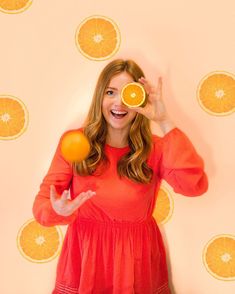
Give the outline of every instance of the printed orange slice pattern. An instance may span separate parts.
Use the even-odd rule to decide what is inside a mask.
[[[158,193],[156,202],[155,207],[153,213],[153,217],[156,219],[157,223],[164,224],[169,221],[173,213],[173,209],[174,205],[173,199],[170,193],[166,188],[162,186],[159,190]]]
[[[28,112],[25,105],[24,104],[21,100],[15,97],[8,95],[0,95],[0,139],[3,140],[10,140],[15,139],[24,133],[28,125]]]
[[[96,60],[105,60],[113,56],[118,50],[120,46],[121,37],[120,36],[120,32],[117,25],[114,22],[114,21],[104,16],[92,16],[85,19],[79,26],[76,32],[76,44],[79,50],[83,55],[89,59]]]
[[[3,11],[1,12],[12,14],[24,12],[25,10],[29,8],[29,7],[32,3],[32,0],[0,0],[0,11]]]
[[[203,262],[208,272],[213,276],[218,279],[227,281],[230,280],[235,280],[235,235],[223,234],[213,237],[207,244],[204,249],[203,254]]]
[[[216,71],[218,72],[213,72],[207,75],[203,78],[199,84],[197,91],[197,95],[198,101],[203,110],[212,115],[216,115],[220,116],[229,115],[235,111],[235,77],[233,74],[221,71]]]
[[[17,245],[19,250],[23,257],[32,262],[43,263],[48,262],[52,260],[60,253],[62,242],[63,236],[60,228],[56,226],[52,227],[46,227],[41,225],[33,219],[28,220],[21,228],[18,233],[17,240]]]

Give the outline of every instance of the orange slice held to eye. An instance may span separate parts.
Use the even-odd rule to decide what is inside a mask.
[[[87,18],[80,24],[76,31],[75,39],[77,47],[82,54],[89,59],[94,60],[105,60],[109,58],[115,54],[118,50],[120,46],[121,39],[119,30],[117,25],[110,19],[104,16],[99,16],[95,15]]]
[[[61,230],[59,226],[50,227],[46,227],[41,225],[33,219],[28,220],[20,229],[17,236],[17,246],[19,250],[23,257],[32,262],[41,263],[49,262],[55,258],[60,252],[62,244],[63,239],[63,235]]]
[[[212,115],[222,116],[230,114],[235,111],[235,75],[224,71],[217,71],[208,74],[203,78],[199,84],[197,91],[197,98],[199,103],[203,110]]]
[[[70,131],[64,135],[61,142],[61,152],[64,159],[70,162],[80,162],[86,159],[90,151],[90,144],[86,136],[80,131]]]
[[[0,95],[0,140],[11,140],[15,139],[24,133],[28,125],[28,112],[26,107],[23,102],[19,99],[13,96],[9,95]]]
[[[32,4],[32,0],[0,0],[0,11],[11,14],[20,13],[24,11]]]
[[[128,84],[124,86],[121,92],[122,102],[127,106],[131,108],[132,107],[138,107],[144,104],[146,97],[145,89],[144,88],[141,84],[136,82],[131,82],[133,83],[128,83]]]
[[[173,212],[173,206],[174,206],[172,197],[169,192],[165,187],[161,187],[158,192],[157,198],[155,206],[153,213],[153,217],[156,219],[157,223],[165,224],[171,217]]]
[[[235,236],[228,234],[221,234],[223,235],[218,235],[214,237],[208,242],[203,251],[203,262],[208,272],[214,277],[218,279],[228,281],[235,280]]]

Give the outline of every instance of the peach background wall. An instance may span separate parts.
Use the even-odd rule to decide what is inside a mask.
[[[8,94],[20,98],[25,104],[29,112],[29,124],[25,133],[15,140],[0,141],[0,183],[1,190],[0,205],[1,209],[0,220],[1,240],[0,265],[0,294],[45,294],[53,289],[57,258],[50,262],[41,264],[29,262],[20,254],[16,244],[16,236],[21,226],[32,217],[32,204],[42,179],[48,168],[60,136],[64,130],[80,126],[88,109],[99,72],[109,61],[92,61],[83,56],[77,49],[74,40],[75,31],[82,20],[91,15],[104,15],[114,20],[121,31],[121,46],[115,57],[131,58],[141,65],[146,75],[152,82],[156,82],[159,75],[163,75],[164,99],[170,114],[176,125],[186,133],[204,159],[210,185],[208,192],[201,197],[190,198],[177,194],[169,187],[174,200],[174,211],[170,220],[161,227],[167,248],[170,275],[174,294],[235,294],[235,281],[224,281],[216,279],[208,273],[202,261],[202,251],[207,242],[216,234],[235,234],[234,227],[235,204],[234,157],[235,144],[234,135],[235,118],[234,114],[222,117],[212,116],[201,109],[196,98],[196,89],[201,78],[211,71],[222,70],[235,73],[235,41],[234,37],[235,19],[235,4],[233,0],[215,1],[206,0],[190,1],[183,0],[171,1],[110,1],[106,0],[94,1],[89,0],[85,1],[71,0],[66,2],[53,0],[47,1],[35,0],[27,10],[18,14],[7,14],[0,12],[0,34],[1,38],[0,53],[1,62],[0,79],[0,94]],[[63,233],[67,227],[62,227]],[[154,126],[156,132],[160,131]]]

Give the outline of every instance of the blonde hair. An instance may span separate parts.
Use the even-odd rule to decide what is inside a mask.
[[[99,165],[102,171],[102,166],[104,167],[108,164],[108,160],[104,152],[104,147],[106,142],[107,130],[107,125],[104,117],[102,113],[102,103],[105,91],[112,77],[124,71],[130,74],[136,82],[142,75],[144,78],[144,74],[140,67],[132,60],[116,59],[109,63],[102,71],[98,79],[91,104],[83,129],[84,133],[89,139],[91,146],[91,150],[87,159],[79,163],[74,163],[73,165],[75,172],[82,176],[90,175],[95,173]],[[138,113],[137,114],[129,130],[128,140],[130,151],[118,160],[117,168],[119,176],[124,176],[137,183],[150,183],[152,176],[152,169],[147,164],[147,159],[152,147],[152,135],[149,120],[144,116]]]

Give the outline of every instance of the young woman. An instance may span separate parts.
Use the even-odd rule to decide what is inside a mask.
[[[42,183],[33,205],[33,212],[37,221],[45,226],[62,225],[68,224],[67,232],[65,238],[57,269],[57,277],[53,294],[151,294],[156,293],[169,294],[168,275],[164,245],[160,231],[152,215],[158,190],[162,179],[166,180],[173,188],[175,192],[188,196],[195,196],[203,194],[208,188],[207,176],[205,175],[203,161],[186,135],[178,128],[174,124],[167,113],[162,97],[162,80],[159,79],[157,87],[144,78],[143,70],[133,61],[118,59],[109,63],[100,74],[86,121],[82,130],[89,140],[91,145],[91,150],[87,159],[80,163],[71,164],[62,157],[60,149],[60,140],[49,170]],[[147,104],[143,107],[131,109],[122,104],[120,94],[123,87],[128,83],[134,81],[142,83],[148,95]],[[165,136],[161,137],[152,134],[150,128],[150,121],[159,124]]]

